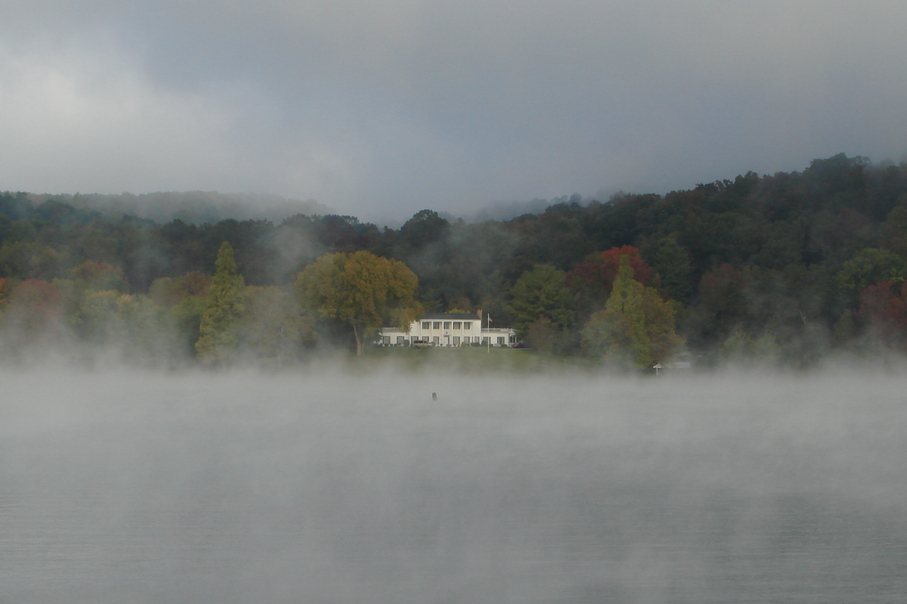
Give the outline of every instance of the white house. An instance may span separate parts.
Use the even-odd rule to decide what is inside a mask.
[[[488,345],[506,347],[516,342],[516,331],[511,328],[493,328],[483,327],[483,322],[477,313],[438,313],[425,315],[411,325],[408,333],[393,327],[379,329],[377,343],[384,346],[397,345],[405,346],[415,344],[444,347],[456,347],[474,345]]]

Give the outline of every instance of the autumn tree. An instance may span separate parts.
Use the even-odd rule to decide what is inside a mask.
[[[582,331],[584,348],[594,356],[620,356],[630,360],[638,368],[648,368],[653,362],[667,360],[682,342],[674,330],[674,309],[670,302],[662,300],[655,288],[647,287],[633,278],[633,271],[627,258],[622,258],[618,273],[604,311],[594,314]]]
[[[576,264],[567,276],[567,282],[577,299],[578,305],[583,315],[602,310],[616,280],[622,258],[626,258],[633,272],[633,278],[644,285],[649,285],[653,277],[653,270],[642,257],[639,249],[629,244],[588,255],[584,261]]]
[[[7,325],[12,324],[26,332],[33,333],[43,330],[62,319],[63,305],[62,297],[58,289],[52,284],[37,279],[30,279],[23,281],[13,288],[8,297],[8,304],[5,308],[6,313],[5,317]]]
[[[60,292],[52,283],[28,278],[12,288],[2,306],[3,312],[0,318],[3,345],[0,349],[0,355],[22,355],[26,350],[37,351],[42,344],[55,344],[68,335],[64,323],[64,308],[63,297]]]
[[[220,246],[215,265],[216,269],[199,326],[200,336],[195,346],[198,358],[205,362],[216,363],[228,361],[236,352],[238,345],[236,327],[244,307],[243,293],[245,287],[243,277],[238,274],[232,246],[226,241]]]
[[[887,280],[877,284],[868,286],[861,294],[858,316],[869,326],[870,331],[876,338],[893,346],[903,347],[907,338],[907,282],[897,287]]]
[[[610,293],[619,270],[621,262],[625,257],[632,270],[634,279],[644,285],[648,285],[652,279],[653,273],[652,269],[642,258],[638,249],[629,245],[615,247],[605,251],[591,255],[584,261],[577,264],[571,272],[571,280],[582,284],[594,290],[604,300]]]
[[[324,316],[345,323],[352,329],[355,338],[357,355],[361,355],[364,341],[387,323],[406,329],[422,312],[421,306],[414,298],[418,282],[416,275],[401,262],[380,257],[366,251],[360,251],[351,254],[337,253],[324,255],[297,276],[296,285],[302,304]]]

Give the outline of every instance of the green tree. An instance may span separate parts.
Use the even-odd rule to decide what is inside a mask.
[[[88,292],[114,291],[120,293],[128,293],[128,285],[123,275],[122,269],[114,267],[105,262],[96,262],[88,260],[73,268],[71,272],[75,286],[78,290]]]
[[[744,273],[726,262],[709,270],[701,279],[698,288],[698,298],[692,310],[689,320],[689,336],[705,345],[715,345],[726,339],[732,331],[746,319],[748,307],[745,293],[746,289],[746,279]]]
[[[273,363],[281,367],[285,362],[299,359],[306,349],[313,347],[316,341],[315,322],[311,312],[305,312],[300,306],[291,287],[261,286],[249,286],[246,291],[246,299],[247,307],[239,327],[241,346],[244,353],[250,353],[263,362]]]
[[[170,308],[176,306],[186,298],[191,296],[206,297],[212,284],[212,277],[196,271],[191,271],[176,279],[164,277],[156,279],[150,284],[148,295],[157,304]]]
[[[175,279],[165,277],[156,279],[151,283],[148,294],[149,301],[166,317],[175,336],[174,340],[180,342],[181,354],[195,354],[195,345],[199,339],[201,318],[207,307],[209,294],[212,283],[212,277],[196,271],[191,271]]]
[[[234,355],[238,347],[238,340],[236,327],[244,308],[244,281],[242,276],[238,274],[232,246],[226,240],[220,247],[215,264],[216,270],[199,326],[200,336],[195,346],[198,358],[208,363],[222,363],[230,360]]]
[[[434,242],[442,241],[448,236],[450,229],[450,223],[436,212],[426,209],[418,212],[399,229],[400,240],[411,249],[421,249]]]
[[[34,279],[49,280],[56,276],[60,257],[57,251],[36,241],[15,241],[5,240],[0,248],[0,274],[25,280]]]
[[[664,287],[673,299],[687,301],[691,297],[693,289],[691,278],[692,269],[688,252],[678,242],[674,235],[663,238],[659,243],[655,252],[654,268],[659,276]]]
[[[421,314],[421,306],[414,298],[418,282],[416,275],[401,262],[380,257],[364,250],[350,254],[340,253],[324,255],[298,275],[296,283],[302,304],[317,311],[322,315],[349,325],[354,333],[357,355],[361,355],[364,341],[385,324],[393,324],[405,329]]]
[[[558,329],[563,329],[571,323],[573,315],[571,293],[567,286],[565,273],[548,264],[540,264],[522,274],[511,290],[512,299],[507,309],[513,320],[513,324],[523,337],[527,334],[529,325],[540,319],[546,319]]]
[[[899,256],[889,251],[875,248],[866,248],[859,251],[849,260],[844,265],[838,276],[839,283],[845,290],[857,295],[871,285],[882,282],[890,282],[896,284],[904,282],[907,275],[907,263]]]
[[[70,324],[75,328],[81,339],[85,341],[101,343],[125,339],[124,329],[122,317],[128,312],[133,304],[133,296],[110,289],[104,290],[83,292],[77,304],[68,317]]]
[[[603,310],[593,314],[582,330],[582,346],[586,353],[595,358],[600,359],[611,365],[629,366],[632,362],[632,354],[634,347],[634,336],[632,327],[627,317],[622,312]]]

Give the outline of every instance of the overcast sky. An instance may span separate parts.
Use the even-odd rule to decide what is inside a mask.
[[[900,162],[907,151],[907,1],[799,1],[489,0],[0,0],[0,190],[101,193],[201,190],[274,193],[292,198],[313,199],[362,218],[406,217],[423,208],[458,213],[501,202],[615,191],[664,192],[747,172],[793,171],[838,152]]]

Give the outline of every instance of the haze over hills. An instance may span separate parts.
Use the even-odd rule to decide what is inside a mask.
[[[341,211],[311,199],[303,201],[265,193],[223,193],[215,191],[184,191],[135,194],[126,192],[118,194],[81,193],[69,194],[42,194],[28,193],[28,197],[36,204],[52,199],[83,210],[96,211],[107,217],[116,218],[126,215],[162,224],[176,219],[191,225],[212,224],[224,220],[266,220],[277,223],[290,216],[301,214],[311,216],[338,215]],[[525,214],[538,214],[554,204],[573,202],[588,203],[591,199],[574,194],[548,199],[537,198],[527,201],[499,202],[473,212],[455,213],[437,208],[439,214],[449,220],[461,219],[468,223],[509,220]],[[387,217],[373,220],[377,225],[399,228],[409,217]]]
[[[768,174],[841,151],[898,161],[905,151],[903,131],[907,42],[899,26],[907,20],[907,2],[818,0],[744,2],[586,1],[512,3],[499,0],[444,2],[426,0],[368,3],[339,0],[249,2],[194,2],[37,0],[4,2],[0,22],[0,188],[40,193],[192,191],[271,192],[293,199],[312,199],[365,221],[403,219],[426,207],[460,216],[495,202],[554,198],[575,192],[597,198],[600,188],[660,193],[753,170]]]
[[[189,224],[215,223],[225,219],[244,220],[267,220],[275,222],[296,214],[315,215],[336,214],[335,210],[313,200],[302,201],[269,194],[254,194],[246,193],[234,194],[209,191],[189,191],[185,192],[159,192],[135,195],[130,193],[112,194],[30,195],[38,203],[50,199],[68,203],[79,209],[98,211],[105,215],[117,217],[127,215],[163,224],[176,219]]]
[[[235,196],[193,193],[152,196],[42,196],[0,193],[0,304],[8,326],[32,325],[70,330],[81,341],[104,341],[113,324],[133,333],[131,345],[172,328],[176,345],[192,352],[203,311],[222,298],[208,293],[221,265],[234,267],[221,280],[237,297],[258,301],[238,304],[232,316],[245,335],[227,338],[268,357],[288,343],[289,325],[297,334],[293,355],[305,355],[311,342],[347,342],[338,320],[323,316],[322,302],[300,300],[300,275],[315,266],[326,275],[354,256],[366,263],[347,275],[386,274],[405,286],[410,313],[484,309],[503,325],[511,325],[537,348],[574,358],[608,357],[614,350],[648,350],[640,359],[665,359],[681,344],[714,358],[754,355],[797,366],[817,362],[836,350],[907,349],[907,166],[842,155],[812,161],[802,172],[742,175],[664,194],[619,194],[603,202],[569,196],[535,214],[515,205],[517,218],[478,222],[450,219],[430,208],[419,211],[398,228],[383,228],[351,216],[321,214],[323,206],[287,202],[291,214],[277,221],[234,218],[212,222],[214,217],[258,207]],[[124,208],[158,200],[159,221],[122,214]],[[311,281],[312,291],[342,291],[334,282],[323,288]],[[165,222],[168,210],[186,218]],[[398,321],[388,314],[369,321]],[[33,334],[18,341],[26,347]]]

